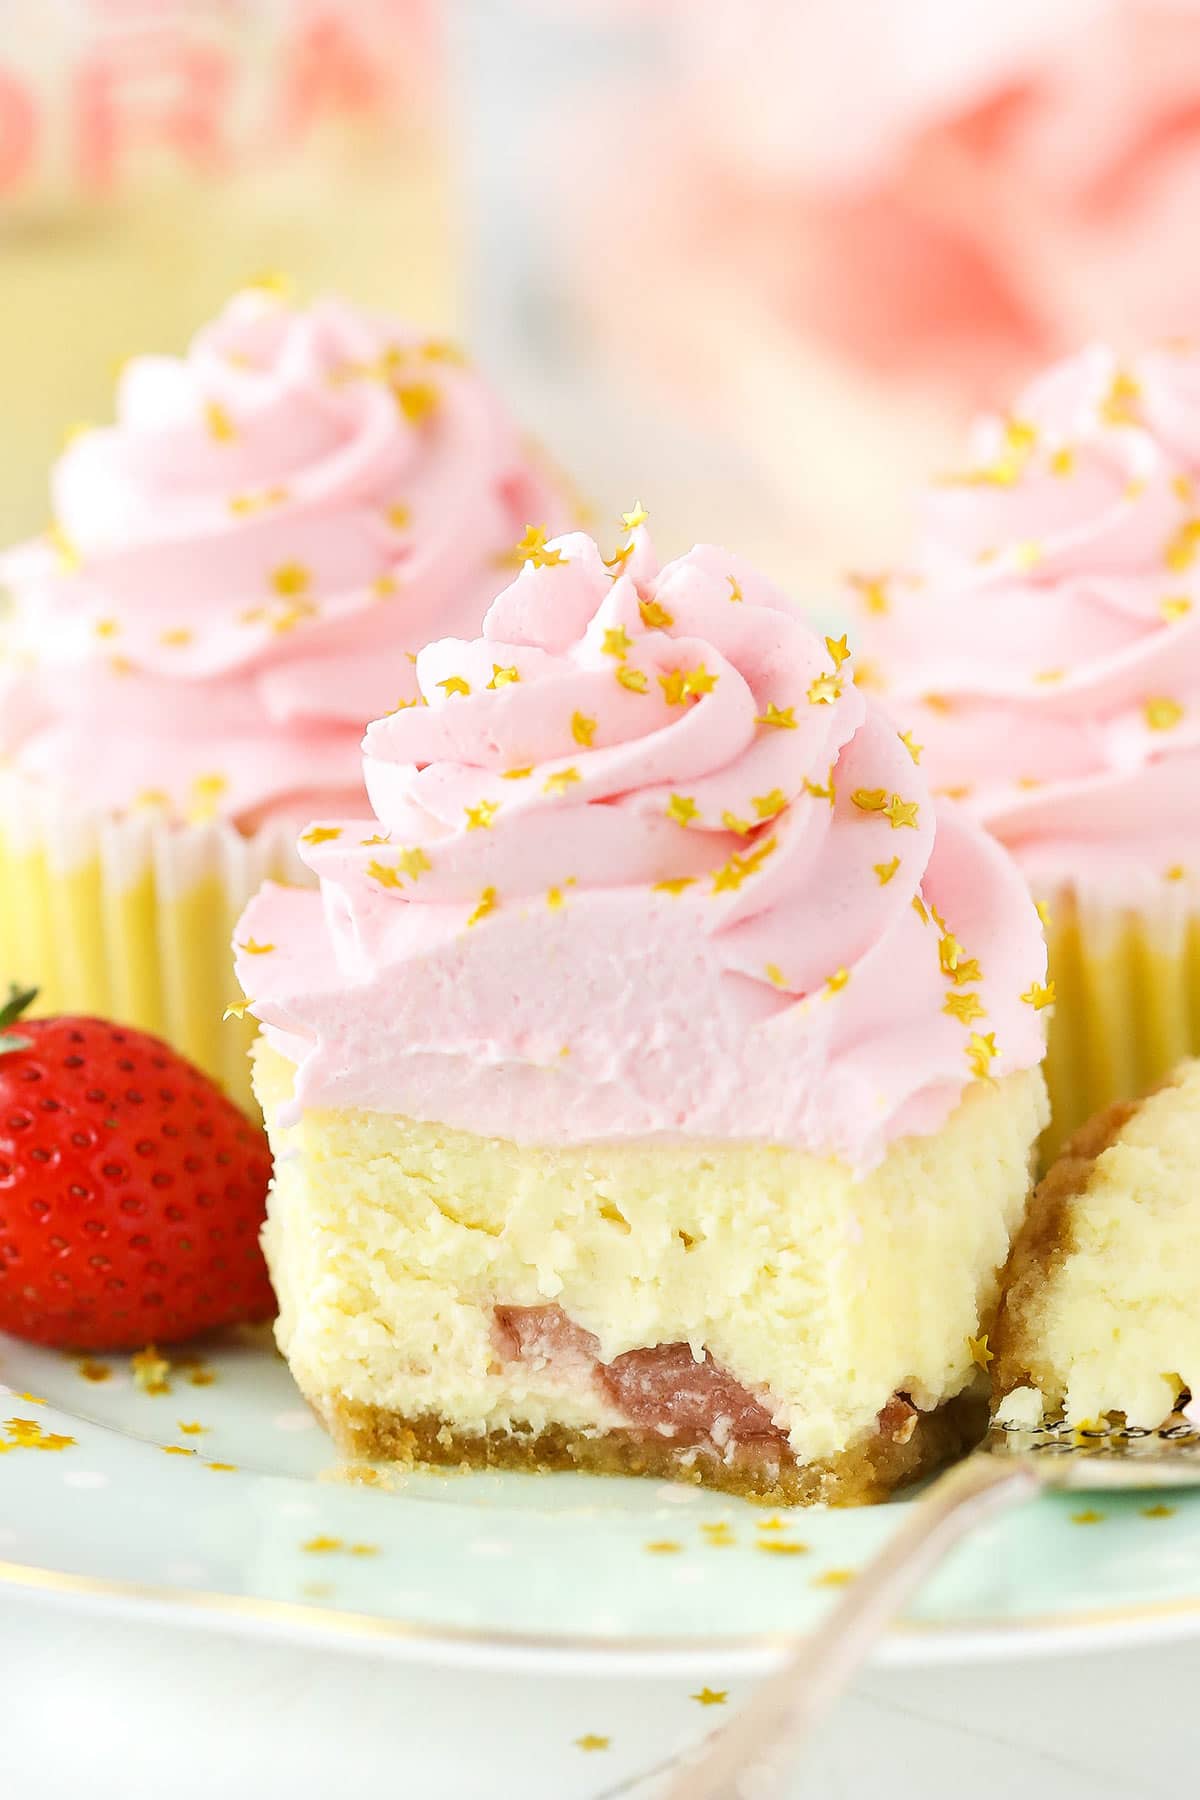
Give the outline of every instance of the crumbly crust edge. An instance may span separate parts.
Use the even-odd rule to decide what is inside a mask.
[[[852,1505],[881,1501],[899,1487],[923,1477],[973,1446],[986,1424],[986,1409],[976,1395],[963,1393],[929,1413],[919,1413],[906,1442],[883,1432],[831,1459],[801,1465],[785,1446],[758,1443],[751,1453],[724,1458],[712,1448],[682,1447],[650,1434],[619,1430],[591,1434],[556,1425],[538,1433],[515,1430],[465,1433],[435,1414],[416,1417],[334,1396],[308,1396],[340,1450],[354,1458],[388,1462],[405,1468],[430,1467],[467,1471],[487,1468],[546,1473],[570,1471],[691,1482],[771,1506]]]

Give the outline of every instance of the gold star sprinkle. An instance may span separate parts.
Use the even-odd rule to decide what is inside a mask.
[[[969,1355],[973,1364],[982,1371],[986,1373],[995,1354],[988,1346],[988,1333],[983,1333],[979,1338],[968,1336],[966,1342]]]
[[[770,819],[785,809],[788,804],[787,796],[782,789],[778,787],[767,794],[752,797],[752,803],[759,821]]]
[[[1020,996],[1022,1001],[1039,1011],[1051,1006],[1055,1003],[1056,995],[1055,984],[1052,980],[1043,986],[1036,983],[1031,984],[1030,988]]]
[[[825,982],[825,990],[827,994],[832,995],[843,990],[849,982],[850,972],[845,967],[841,967]]]
[[[533,764],[508,770],[503,772],[502,778],[508,780],[528,779],[533,773]]]
[[[851,652],[847,642],[847,638],[845,634],[836,639],[827,634],[824,640],[826,648],[833,661],[835,672],[840,669],[844,662],[850,658]]]
[[[1141,387],[1137,380],[1126,370],[1118,369],[1099,408],[1101,419],[1105,423],[1116,427],[1140,424],[1138,406],[1141,396]]]
[[[634,509],[630,512],[621,515],[621,523],[627,531],[633,531],[648,521],[649,516],[640,501],[635,501]]]
[[[659,674],[658,680],[663,692],[666,703],[671,706],[683,705],[686,694],[686,678],[683,670],[673,670]]]
[[[1163,599],[1159,606],[1160,616],[1167,622],[1175,622],[1187,616],[1192,610],[1192,600],[1185,596],[1172,596]]]
[[[103,639],[110,639],[119,635],[120,627],[118,620],[106,618],[95,621],[94,632],[97,637]]]
[[[690,797],[673,793],[666,807],[666,815],[679,825],[686,827],[698,814],[699,809],[695,801]]]
[[[764,713],[756,717],[755,723],[782,729],[797,729],[793,706],[781,709],[770,701]]]
[[[399,410],[411,425],[418,427],[431,417],[438,405],[439,395],[435,386],[427,382],[412,382],[394,385],[392,390]]]
[[[251,936],[245,942],[238,945],[239,949],[250,955],[261,955],[273,952],[276,947],[273,943],[259,943]]]
[[[675,878],[665,879],[654,884],[653,891],[666,893],[677,896],[696,883],[694,877],[679,877]]]
[[[177,1456],[193,1456],[196,1454],[195,1450],[189,1447],[177,1445],[165,1445],[161,1447],[165,1454]]]
[[[169,1391],[168,1377],[171,1367],[169,1360],[160,1354],[152,1343],[130,1357],[130,1369],[137,1387],[147,1394],[161,1394]]]
[[[912,908],[923,924],[928,924],[930,916],[922,897],[918,894],[913,896],[911,903]]]
[[[404,531],[411,523],[411,510],[409,506],[401,502],[396,502],[386,508],[384,516],[387,523],[393,530]]]
[[[489,691],[498,689],[508,685],[520,682],[520,674],[518,669],[515,665],[506,667],[499,665],[493,664],[492,678],[487,685]]]
[[[1071,1515],[1071,1522],[1076,1524],[1085,1526],[1103,1522],[1104,1515],[1092,1508],[1086,1508]]]
[[[874,865],[874,870],[881,886],[886,885],[893,879],[900,866],[900,858],[898,854],[888,862]]]
[[[885,789],[874,789],[858,788],[851,793],[852,805],[865,812],[885,812],[888,807],[888,795]]]
[[[664,1539],[647,1542],[644,1547],[649,1553],[661,1555],[668,1555],[680,1553],[683,1547],[681,1543],[675,1540]]]
[[[956,970],[963,953],[963,946],[952,934],[946,933],[940,938],[938,948],[940,965],[943,975],[952,976]]]
[[[973,1074],[977,1079],[988,1079],[991,1062],[998,1053],[994,1033],[985,1034],[971,1033],[966,1049],[966,1055]]]
[[[341,827],[315,825],[301,835],[301,842],[313,845],[317,845],[340,838],[342,831]]]
[[[806,776],[803,780],[803,788],[806,793],[814,798],[827,800],[832,806],[835,802],[834,765],[830,764],[826,785],[822,785],[813,781]]]
[[[901,742],[909,752],[914,764],[919,764],[924,746],[914,741],[911,731],[903,731],[898,734]]]
[[[786,1539],[763,1539],[756,1541],[755,1548],[760,1552],[777,1556],[792,1556],[808,1554],[808,1544]]]
[[[1073,472],[1075,464],[1075,453],[1070,447],[1062,447],[1053,453],[1049,460],[1050,473],[1061,478],[1069,477]]]
[[[492,885],[484,889],[476,906],[467,921],[467,926],[473,926],[497,909],[497,890]]]
[[[986,1016],[986,1011],[978,996],[973,993],[952,993],[946,995],[942,1009],[944,1013],[955,1018],[964,1025]]]
[[[728,1698],[728,1690],[714,1690],[704,1685],[699,1691],[689,1696],[692,1700],[705,1707],[725,1704]]]
[[[964,958],[960,957],[954,970],[951,979],[958,986],[965,986],[982,981],[983,977],[980,965],[976,958]]]
[[[603,653],[623,660],[632,647],[632,642],[623,626],[615,628],[609,628],[604,631],[601,646]]]
[[[110,1379],[113,1371],[109,1365],[89,1358],[78,1365],[78,1372],[81,1378],[93,1383],[101,1383]]]
[[[378,860],[373,860],[366,865],[365,874],[384,888],[393,889],[401,889],[402,881],[398,870],[393,866],[385,865]]]
[[[674,617],[655,599],[640,599],[639,610],[643,624],[649,629],[669,629],[674,623]]]
[[[728,1520],[720,1520],[709,1522],[701,1521],[700,1530],[710,1547],[732,1547],[737,1541]]]
[[[780,967],[775,963],[768,963],[765,969],[766,975],[773,985],[779,988],[786,988],[787,984],[786,979]]]
[[[448,697],[456,695],[469,696],[471,692],[470,684],[463,678],[456,674],[439,681],[436,685],[444,691]]]
[[[571,724],[572,734],[574,741],[583,747],[592,748],[595,733],[597,728],[597,720],[584,714],[578,710],[573,713]]]
[[[723,892],[739,890],[744,880],[749,876],[759,872],[764,862],[777,849],[777,839],[771,838],[744,857],[736,852],[727,863],[713,872],[713,883],[711,892],[715,895]]]
[[[1176,573],[1183,572],[1191,566],[1195,559],[1200,542],[1200,518],[1193,517],[1183,521],[1164,549],[1164,561],[1167,568]]]
[[[432,870],[432,864],[424,849],[417,847],[402,849],[397,855],[396,866],[400,873],[415,881],[421,874]]]
[[[849,1585],[856,1577],[856,1572],[849,1568],[831,1568],[814,1578],[812,1585],[816,1587],[827,1588],[839,1588]]]
[[[726,580],[730,589],[729,600],[733,603],[741,603],[745,599],[739,582],[731,575],[726,575]]]
[[[523,561],[539,568],[559,566],[566,560],[561,549],[548,547],[546,528],[528,524],[524,535],[515,547],[515,555]]]
[[[573,766],[553,773],[548,777],[543,787],[543,793],[561,795],[572,785],[578,783],[581,779],[578,769]]]
[[[467,823],[466,830],[490,829],[495,816],[500,809],[499,802],[483,800],[477,806],[464,808]]]
[[[1161,1519],[1175,1516],[1176,1508],[1161,1503],[1141,1509],[1142,1516],[1151,1519]]]
[[[289,562],[278,566],[271,572],[270,585],[280,597],[292,598],[306,594],[311,585],[311,575],[308,569],[299,563]]]
[[[616,678],[619,684],[630,691],[645,694],[648,690],[648,678],[644,671],[629,665],[623,665],[615,671]]]
[[[857,574],[851,573],[848,578],[851,587],[855,589],[865,610],[871,614],[880,615],[888,614],[889,602],[886,577]]]
[[[726,829],[739,836],[749,836],[754,828],[753,822],[739,817],[730,810],[722,812],[722,823]]]
[[[895,794],[891,794],[885,809],[892,829],[904,827],[916,829],[918,825],[918,803],[905,801]]]
[[[236,1472],[237,1465],[222,1461],[211,1461],[204,1465],[211,1470],[225,1472]]]
[[[222,1022],[232,1019],[244,1020],[249,1010],[255,1003],[252,998],[244,998],[227,1005],[222,1014]]]
[[[1164,879],[1169,882],[1178,882],[1185,879],[1187,872],[1185,866],[1181,864],[1173,864],[1164,871]]]
[[[587,1733],[573,1741],[576,1747],[585,1752],[597,1752],[607,1750],[611,1743],[610,1737],[593,1733]]]
[[[1147,699],[1143,706],[1143,715],[1148,728],[1155,731],[1168,731],[1178,726],[1185,716],[1185,709],[1179,702],[1171,698],[1159,696]]]
[[[208,1428],[199,1422],[191,1422],[177,1421],[178,1428],[181,1433],[190,1436],[207,1434]]]
[[[612,577],[615,581],[623,571],[624,565],[633,553],[635,545],[632,541],[616,549],[611,557],[603,559],[605,567],[611,571]]]
[[[832,705],[842,696],[842,683],[833,675],[825,674],[814,679],[810,684],[807,691],[807,697],[810,704],[823,704]]]
[[[547,893],[547,905],[554,911],[564,906],[564,896],[560,887],[555,886],[550,888]]]
[[[719,680],[719,675],[710,674],[702,663],[695,669],[685,672],[684,681],[684,692],[690,697],[700,697],[711,693]]]
[[[312,1554],[326,1554],[340,1551],[343,1547],[343,1540],[337,1537],[325,1535],[318,1535],[301,1544],[301,1551]]]
[[[372,584],[372,591],[378,599],[384,599],[392,597],[398,590],[399,584],[396,577],[390,573],[383,573],[376,577]]]
[[[206,429],[214,441],[225,443],[234,441],[237,436],[237,431],[226,409],[217,402],[211,400],[205,404],[204,415]]]

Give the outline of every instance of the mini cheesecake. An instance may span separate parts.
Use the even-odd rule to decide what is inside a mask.
[[[482,639],[431,644],[416,662],[421,700],[369,728],[365,772],[375,819],[318,823],[303,838],[320,893],[267,885],[239,926],[239,971],[262,1030],[254,1076],[277,1158],[265,1243],[280,1302],[279,1341],[300,1387],[347,1452],[414,1463],[646,1474],[692,1480],[782,1503],[876,1499],[958,1450],[972,1431],[1001,1270],[1024,1214],[1047,1103],[1040,1071],[1045,944],[1019,874],[984,833],[929,797],[918,752],[856,688],[848,645],[814,637],[785,599],[730,554],[703,547],[660,570],[639,516],[609,567],[587,537],[528,534],[529,562],[488,613]]]
[[[1048,1415],[1078,1426],[1116,1418],[1139,1428],[1156,1429],[1172,1414],[1182,1393],[1200,1394],[1200,1228],[1195,1215],[1200,1165],[1200,1061],[1181,1064],[1163,1086],[1142,1100],[1110,1106],[1077,1132],[1042,1181],[1010,1257],[995,1338],[994,1389],[1001,1423],[1032,1426]]]

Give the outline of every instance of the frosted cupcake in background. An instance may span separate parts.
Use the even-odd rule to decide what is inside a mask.
[[[305,879],[293,842],[307,818],[336,809],[366,813],[359,748],[365,722],[416,694],[411,653],[432,636],[475,629],[529,519],[558,522],[564,511],[490,390],[450,346],[334,299],[294,312],[268,291],[240,294],[181,358],[139,357],[120,376],[115,425],[79,436],[53,471],[53,527],[0,562],[9,602],[0,637],[0,967],[41,988],[43,1006],[99,1012],[162,1033],[245,1098],[244,1031],[221,1023],[222,1005],[236,993],[228,965],[229,928],[264,875]]]
[[[1150,352],[1124,363],[1100,346],[1053,370],[1021,396],[1010,416],[978,425],[966,469],[932,488],[911,575],[855,583],[864,653],[875,664],[888,707],[924,747],[922,765],[935,787],[960,799],[1015,854],[1046,914],[1055,999],[1048,1060],[1055,1143],[1099,1106],[1142,1091],[1200,1043],[1200,353],[1181,347]]]

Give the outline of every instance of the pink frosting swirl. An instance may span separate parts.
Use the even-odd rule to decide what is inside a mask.
[[[1037,919],[1015,868],[984,835],[951,809],[938,814],[908,746],[855,684],[845,640],[817,639],[783,597],[732,555],[704,546],[660,569],[640,523],[608,570],[591,539],[573,534],[542,548],[490,608],[479,639],[434,642],[417,657],[420,700],[374,723],[366,735],[366,778],[378,825],[317,824],[301,840],[321,895],[269,886],[252,902],[237,931],[239,974],[270,1037],[297,1063],[299,1104],[362,1105],[529,1142],[662,1134],[786,1141],[870,1164],[896,1134],[937,1129],[973,1078],[1034,1066],[1043,1051],[1038,1005],[1046,958]]]
[[[960,798],[1011,848],[1038,883],[1117,883],[1132,894],[1178,869],[1200,837],[1200,351],[1161,349],[1123,364],[1109,348],[1097,347],[1051,371],[1024,394],[1011,415],[976,427],[969,469],[932,489],[912,574],[856,584],[868,654],[877,661],[889,705],[926,746],[925,764],[935,785]]]
[[[53,475],[56,524],[47,538],[8,554],[0,574],[16,599],[0,675],[0,748],[24,771],[100,809],[121,811],[148,795],[178,819],[224,816],[244,825],[289,804],[351,805],[360,803],[362,724],[415,689],[406,650],[445,630],[477,630],[501,565],[530,519],[563,520],[565,509],[533,465],[491,391],[451,347],[332,299],[296,313],[266,291],[239,295],[181,358],[139,357],[121,375],[115,425],[83,434],[64,454]]]

